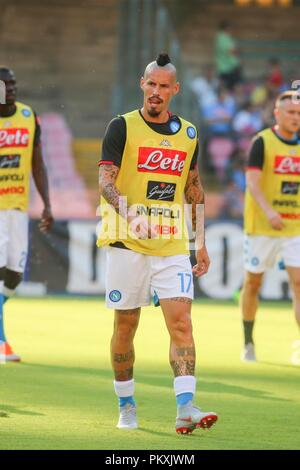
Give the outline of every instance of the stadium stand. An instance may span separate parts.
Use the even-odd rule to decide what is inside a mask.
[[[75,138],[101,138],[106,124],[111,117],[111,102],[117,65],[118,25],[118,0],[74,0],[70,6],[70,0],[51,0],[51,2],[42,2],[38,0],[11,0],[7,2],[1,2],[0,29],[0,47],[1,63],[10,67],[15,71],[19,84],[18,99],[31,105],[38,114],[51,111],[63,113]]]
[[[113,114],[113,102],[116,96],[116,78],[122,75],[119,64],[122,51],[120,32],[125,21],[120,14],[120,2],[116,0],[75,0],[70,8],[69,0],[52,0],[50,4],[36,0],[11,0],[2,6],[0,22],[0,43],[1,61],[15,69],[19,84],[19,100],[30,103],[39,114],[51,111],[62,114],[70,126],[74,140],[68,151],[75,159],[75,170],[83,177],[79,187],[86,183],[85,198],[92,209],[92,217],[98,200],[97,175],[97,163],[100,153],[101,140],[106,126]],[[208,195],[207,200],[208,214],[215,214],[218,204],[210,203],[210,193],[215,202],[215,193],[225,189],[217,184],[216,171],[221,161],[221,172],[231,177],[233,167],[244,160],[252,135],[257,129],[257,122],[261,119],[263,125],[270,125],[272,102],[266,95],[265,82],[269,67],[268,61],[273,55],[279,59],[285,81],[299,75],[295,58],[299,57],[298,25],[299,7],[284,7],[279,5],[290,5],[296,2],[287,1],[265,2],[272,4],[272,8],[258,7],[255,1],[215,2],[200,0],[190,0],[186,2],[171,0],[163,0],[171,15],[186,67],[196,76],[202,73],[203,66],[214,61],[214,39],[218,23],[223,19],[230,21],[234,35],[238,42],[245,76],[248,82],[235,91],[236,113],[232,118],[232,135],[221,137],[232,139],[235,148],[230,156],[204,157],[204,183]],[[200,140],[205,141],[205,153],[210,149],[213,155],[216,141],[211,144],[205,133],[206,129],[199,111]],[[81,213],[88,214],[91,209],[80,209]],[[141,45],[139,55],[143,56],[144,50]],[[68,207],[63,202],[58,209]],[[55,161],[58,167],[64,163]],[[250,98],[252,109],[247,105]],[[263,115],[257,107],[263,108]],[[153,5],[158,5],[157,1],[153,0]],[[136,29],[143,29],[140,24]],[[238,8],[237,3],[244,4]]]
[[[53,212],[55,215],[56,219],[77,218],[92,218],[95,214],[95,210],[89,200],[84,181],[77,171],[74,164],[74,158],[72,150],[72,134],[63,116],[56,113],[46,113],[41,116],[42,135],[43,135],[42,143],[43,153],[48,170],[49,182],[51,190],[51,199]],[[30,209],[30,215],[33,217],[39,217],[42,210],[42,204],[37,192],[32,184],[32,197]]]

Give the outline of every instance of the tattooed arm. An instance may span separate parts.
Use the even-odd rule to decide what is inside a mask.
[[[115,183],[117,177],[119,172],[119,168],[115,165],[111,164],[103,164],[99,166],[99,187],[100,193],[104,198],[115,210],[119,214],[127,220],[127,207],[126,200],[122,196],[118,189],[116,188]]]
[[[185,194],[186,202],[192,206],[192,228],[196,235],[196,247],[201,248],[205,244],[204,229],[204,202],[205,200],[203,187],[202,187],[197,167],[194,169],[189,171],[189,172],[185,188]]]
[[[137,216],[134,210],[130,212],[127,207],[127,198],[122,195],[115,185],[116,179],[120,170],[116,165],[110,164],[101,164],[99,168],[99,187],[100,193],[104,198],[115,210],[119,214],[130,224],[130,228],[139,239],[154,238],[158,235],[157,234],[154,228],[148,223],[148,219],[143,216]]]
[[[205,242],[204,213],[205,206],[204,205],[205,200],[204,191],[200,179],[197,166],[195,169],[189,171],[189,172],[185,188],[185,194],[186,202],[192,205],[192,227],[195,234],[195,244],[197,264],[193,268],[193,272],[197,277],[205,274],[208,270],[210,262],[208,254],[206,249]]]

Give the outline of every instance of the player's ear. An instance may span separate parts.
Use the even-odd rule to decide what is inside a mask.
[[[141,77],[140,82],[140,87],[143,91],[144,89],[145,80],[144,77]]]
[[[181,83],[177,82],[176,83],[174,86],[173,91],[173,95],[177,95],[180,90],[180,84]]]

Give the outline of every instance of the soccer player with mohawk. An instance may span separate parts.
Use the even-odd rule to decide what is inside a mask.
[[[135,356],[133,340],[138,326],[142,306],[150,305],[152,295],[156,304],[161,307],[170,337],[169,359],[174,375],[174,390],[177,404],[176,433],[192,433],[197,428],[209,428],[217,421],[217,415],[212,412],[205,412],[196,407],[193,402],[196,389],[195,367],[196,357],[191,318],[191,307],[193,296],[192,274],[202,276],[208,271],[210,260],[205,246],[204,227],[204,194],[197,167],[198,146],[196,126],[169,112],[170,101],[180,90],[175,68],[167,54],[160,54],[157,60],[148,64],[140,83],[144,96],[142,108],[113,119],[108,126],[103,143],[99,175],[102,223],[98,238],[98,247],[105,246],[107,251],[106,300],[108,307],[115,310],[114,330],[111,343],[111,358],[115,378],[114,387],[119,400],[120,414],[117,428],[134,430],[137,426],[133,371]],[[193,228],[196,233],[196,265],[192,268],[189,257],[189,242],[184,220],[184,198],[192,207]]]

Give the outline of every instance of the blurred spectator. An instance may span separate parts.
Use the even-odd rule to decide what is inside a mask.
[[[224,218],[239,218],[243,217],[244,203],[244,193],[235,182],[233,179],[230,179],[224,192],[224,202],[223,206],[221,210],[220,216]]]
[[[240,63],[236,51],[235,42],[230,33],[228,23],[222,21],[216,39],[217,78],[213,76],[213,68],[208,65],[203,69],[203,73],[192,81],[191,86],[198,98],[201,117],[200,123],[204,126],[201,130],[201,141],[203,156],[204,168],[213,173],[220,189],[223,193],[225,202],[220,215],[227,217],[241,217],[243,209],[243,195],[245,188],[245,166],[253,135],[266,127],[272,127],[275,123],[273,111],[274,103],[279,91],[286,89],[287,85],[278,59],[274,58],[268,61],[268,73],[254,81],[242,81]]]
[[[239,83],[235,85],[233,89],[233,95],[235,100],[236,108],[239,109],[240,109],[247,103],[248,99],[248,92],[246,84],[242,83]]]
[[[230,95],[226,89],[220,88],[218,91],[217,100],[214,102],[206,105],[203,109],[203,116],[208,128],[209,135],[217,135],[219,136],[230,135],[232,131],[232,121],[236,108],[234,98]]]
[[[257,84],[253,89],[250,94],[250,99],[252,103],[256,106],[258,106],[263,107],[266,102],[268,98],[268,92],[266,86],[263,84]]]
[[[283,74],[280,67],[280,63],[279,59],[273,57],[268,61],[269,67],[268,74],[267,76],[266,83],[269,89],[270,89],[276,94],[280,92],[281,88],[284,84],[284,79]]]
[[[241,81],[241,66],[235,41],[231,33],[229,23],[226,21],[222,21],[219,25],[218,31],[216,35],[215,44],[216,67],[218,76],[229,90],[232,90],[235,85]]]
[[[209,142],[208,146],[208,150],[210,161],[215,171],[218,182],[222,185],[224,184],[228,170],[231,155],[233,151],[234,147],[234,143],[230,138],[226,137],[213,137]]]
[[[263,127],[272,127],[274,124],[275,126],[274,109],[276,99],[276,95],[269,91],[269,94],[265,103],[262,109]]]
[[[254,106],[249,100],[244,106],[235,116],[233,120],[233,130],[237,133],[242,136],[251,136],[253,135],[262,129],[263,124],[261,111],[259,107]]]
[[[207,65],[203,67],[203,74],[195,77],[191,83],[191,88],[196,95],[197,96],[200,110],[201,110],[217,101],[217,97],[218,81],[214,76],[214,71],[212,66],[207,64]]]
[[[236,185],[243,193],[245,192],[246,184],[245,168],[246,164],[247,157],[247,153],[243,151],[240,149],[236,149],[234,153],[232,154],[231,159],[231,163],[230,176],[232,180]]]

